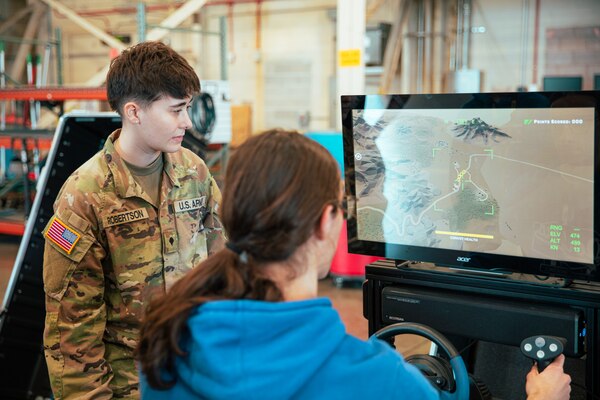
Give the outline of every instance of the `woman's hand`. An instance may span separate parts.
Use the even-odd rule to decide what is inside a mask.
[[[571,380],[570,376],[564,372],[563,368],[565,356],[561,354],[540,373],[536,365],[533,366],[526,379],[526,386],[527,400],[562,400],[569,399],[571,390],[570,384]]]

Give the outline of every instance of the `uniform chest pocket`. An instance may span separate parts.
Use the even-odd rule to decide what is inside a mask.
[[[175,220],[177,232],[179,239],[179,243],[180,247],[192,245],[200,233],[202,233],[205,228],[203,225],[203,221],[205,213],[205,208],[188,211],[183,211],[175,213]]]
[[[148,218],[130,221],[106,227],[105,232],[111,257],[117,285],[122,289],[133,282],[143,282],[146,277],[153,273],[157,265],[160,267],[161,263],[156,261],[161,259],[161,239],[156,224],[151,224]]]
[[[183,211],[175,214],[175,220],[178,238],[179,252],[182,258],[183,263],[191,267],[196,263],[206,258],[207,254],[206,231],[204,224],[204,217],[206,214],[206,207],[190,211]]]

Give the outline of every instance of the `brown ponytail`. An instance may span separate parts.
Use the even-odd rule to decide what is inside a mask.
[[[187,332],[187,319],[195,308],[209,301],[229,299],[249,299],[275,302],[282,300],[282,293],[275,283],[271,281],[262,267],[268,262],[287,260],[313,233],[325,204],[338,200],[340,177],[336,162],[326,150],[315,142],[295,132],[273,130],[253,137],[240,146],[230,158],[226,174],[221,211],[221,219],[230,239],[230,245],[207,259],[174,285],[166,295],[151,302],[142,326],[138,352],[141,369],[151,386],[160,389],[166,389],[175,384],[174,366],[175,356],[185,356],[186,352],[180,345]],[[298,271],[290,271],[292,276]]]

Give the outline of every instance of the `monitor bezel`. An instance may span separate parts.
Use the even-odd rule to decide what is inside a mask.
[[[341,111],[344,152],[345,182],[346,195],[355,200],[354,151],[352,109],[435,109],[488,108],[537,108],[534,104],[546,101],[551,105],[538,108],[563,107],[594,107],[594,198],[600,200],[600,186],[596,177],[600,178],[600,153],[598,147],[600,143],[600,91],[567,91],[563,92],[507,92],[485,93],[429,94],[355,95],[341,95]],[[600,213],[594,212],[593,254],[594,259],[592,264],[505,255],[424,247],[410,245],[376,242],[358,239],[356,213],[354,209],[354,217],[350,218],[347,225],[348,251],[352,253],[384,257],[401,261],[405,260],[427,262],[443,267],[471,269],[477,271],[521,273],[544,277],[549,276],[590,281],[600,281],[600,231]],[[367,104],[378,105],[372,107]]]

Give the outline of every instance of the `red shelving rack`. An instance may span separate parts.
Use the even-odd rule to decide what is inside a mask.
[[[0,90],[0,100],[28,100],[51,101],[80,100],[107,100],[106,87],[55,87],[33,88],[28,87],[26,88],[9,88]]]

